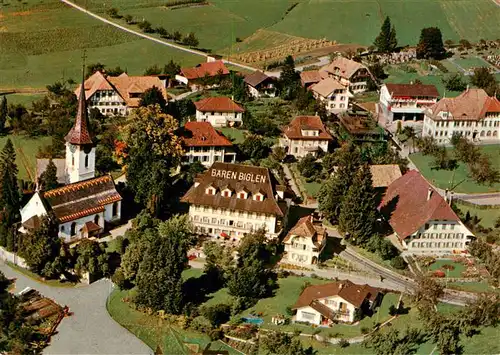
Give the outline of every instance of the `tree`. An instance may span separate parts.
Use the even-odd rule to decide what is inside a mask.
[[[270,263],[273,250],[271,246],[266,243],[266,238],[263,230],[251,234],[247,234],[242,240],[237,250],[238,256],[235,268],[233,269],[227,282],[227,286],[231,295],[242,298],[250,299],[255,301],[268,295],[275,286],[275,275],[272,271]]]
[[[112,18],[119,19],[123,17],[119,14],[119,13],[118,9],[113,7],[114,8],[110,8],[105,12]]]
[[[157,65],[156,64],[154,65],[149,67],[145,69],[144,75],[148,76],[152,76],[159,75],[162,73],[162,69]]]
[[[7,121],[8,109],[7,100],[6,95],[3,95],[0,104],[0,134],[3,133],[4,133],[6,121]]]
[[[486,184],[490,186],[496,183],[500,182],[500,172],[494,168],[492,163],[489,157],[485,155],[480,155],[479,159],[469,164],[469,168],[471,176],[477,183],[482,184]]]
[[[84,239],[76,246],[76,254],[77,256],[75,266],[75,270],[81,275],[84,273],[88,272],[91,278],[96,279],[109,275],[109,258],[105,251],[105,245],[89,239]]]
[[[153,33],[154,31],[154,30],[150,22],[145,20],[144,20],[138,23],[139,30],[140,29],[146,33]]]
[[[259,160],[264,158],[268,156],[271,144],[268,142],[261,136],[253,134],[249,134],[245,139],[239,146],[241,153],[248,159],[252,159]]]
[[[380,62],[376,62],[376,63],[370,66],[369,69],[372,74],[377,80],[381,81],[387,78],[388,76],[388,74],[384,72],[384,67]]]
[[[283,332],[267,332],[266,336],[260,337],[261,345],[265,352],[265,354],[272,355],[305,355],[310,353],[308,350],[303,348],[301,341],[297,338]]]
[[[49,162],[47,166],[45,171],[40,175],[40,181],[41,189],[45,191],[51,190],[59,186],[58,180],[57,177],[57,168],[54,163],[52,159],[49,159]]]
[[[281,93],[281,97],[287,100],[291,100],[295,98],[298,91],[300,87],[300,77],[299,73],[295,69],[295,65],[293,57],[289,55],[285,58],[282,69],[278,83]]]
[[[209,275],[210,279],[216,283],[223,285],[230,276],[232,269],[234,266],[234,258],[230,249],[220,244],[213,241],[207,241],[203,246],[203,251],[206,256],[206,260],[204,268],[205,274]]]
[[[452,74],[442,79],[443,84],[444,84],[446,89],[452,91],[462,91],[466,89],[467,85],[465,81],[464,82],[463,77],[459,72]]]
[[[61,264],[59,260],[55,261],[59,257],[61,246],[61,241],[58,235],[58,225],[54,215],[51,214],[42,216],[39,228],[20,236],[19,255],[24,258],[30,269],[37,274],[50,278],[56,277],[64,271],[60,266]]]
[[[378,330],[371,335],[365,343],[365,346],[374,350],[376,355],[401,355],[412,354],[416,352],[418,345],[422,342],[424,337],[420,330],[417,329],[407,328],[404,333],[400,335],[400,332],[394,328],[390,328],[389,330],[385,331]]]
[[[353,243],[359,245],[366,244],[375,231],[377,205],[376,200],[376,194],[373,187],[372,176],[367,163],[358,170],[346,195],[342,202],[341,209],[339,216],[339,229],[342,231],[351,235]]]
[[[199,44],[199,40],[198,40],[193,32],[191,32],[183,38],[183,44],[184,44],[190,47],[197,47]]]
[[[433,307],[437,304],[438,300],[443,294],[444,287],[431,278],[427,277],[421,277],[416,280],[417,282],[417,286],[414,295],[414,299],[420,311],[425,310],[433,310]]]
[[[133,22],[133,18],[132,15],[128,14],[127,14],[123,16],[123,18],[127,24],[133,24],[134,20]]]
[[[94,63],[87,65],[86,78],[90,77],[92,75],[98,71],[102,73],[106,72],[105,71],[105,65],[101,63],[97,62],[98,63]],[[50,89],[49,90],[50,92]]]
[[[171,60],[164,66],[163,73],[169,76],[169,78],[175,78],[175,75],[179,73],[181,68],[180,69],[180,65],[172,60]]]
[[[395,27],[391,25],[390,19],[387,15],[381,27],[381,30],[379,34],[374,41],[374,45],[380,53],[389,53],[395,50],[397,46],[397,42],[396,33]]]
[[[430,27],[428,28],[423,28],[421,31],[420,39],[416,49],[416,54],[418,59],[436,59],[438,60],[444,58],[446,54],[446,50],[445,50],[440,29],[436,27]]]
[[[159,34],[162,38],[168,39],[172,36],[171,35],[164,27],[157,27],[155,30],[155,32]]]
[[[276,161],[281,162],[286,158],[286,149],[280,146],[277,146],[272,149],[272,156]]]
[[[123,153],[124,161],[127,166],[127,177],[128,185],[135,196],[135,201],[147,207],[152,214],[157,216],[167,211],[167,204],[172,181],[171,169],[179,164],[183,152],[180,140],[174,133],[178,127],[178,122],[171,116],[162,113],[159,106],[140,107],[133,112],[128,119],[124,134],[124,139],[126,146]]]
[[[176,30],[172,35],[172,39],[176,42],[180,42],[182,38],[182,34],[178,31]]]
[[[140,107],[144,107],[158,105],[160,108],[162,112],[165,112],[167,104],[167,102],[162,92],[158,87],[154,86],[145,91],[141,96],[141,98],[139,104]]]
[[[170,314],[179,314],[183,311],[185,303],[182,288],[182,273],[188,261],[187,256],[187,251],[192,245],[194,241],[192,233],[192,227],[187,215],[182,216],[174,216],[165,222],[160,223],[158,227],[158,237],[151,240],[143,259],[140,264],[137,276],[137,293],[136,302],[141,305],[152,308],[154,310],[164,310]]]
[[[494,75],[485,67],[474,68],[474,72],[471,78],[471,82],[473,85],[486,91],[489,96],[494,96],[498,89],[498,86]]]

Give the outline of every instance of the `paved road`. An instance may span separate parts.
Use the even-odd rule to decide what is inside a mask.
[[[39,291],[45,296],[54,300],[62,306],[67,305],[73,315],[63,319],[58,328],[58,333],[52,337],[51,344],[43,353],[47,354],[153,354],[152,350],[127,330],[114,321],[107,312],[106,305],[106,300],[112,289],[112,284],[109,280],[103,279],[89,286],[81,286],[73,288],[50,287],[44,284],[39,283],[8,267],[4,262],[0,260],[0,270],[9,278],[16,278],[16,292],[28,286]]]
[[[66,0],[59,0],[62,2],[78,10],[107,24],[111,25],[124,31],[132,34],[155,42],[176,49],[196,55],[198,55],[206,58],[208,56],[207,53],[192,49],[181,46],[174,43],[162,40],[131,29],[116,23],[94,13],[70,1]],[[224,60],[225,63],[242,68],[248,70],[252,71],[256,71],[256,68],[227,60]]]

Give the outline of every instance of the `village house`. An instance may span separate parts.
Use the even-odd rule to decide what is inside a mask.
[[[390,124],[397,120],[406,121],[423,121],[425,109],[431,106],[437,102],[439,95],[437,89],[434,85],[412,84],[389,84],[383,84],[380,91],[379,106],[382,114],[385,118],[387,123]]]
[[[365,314],[370,315],[379,304],[381,300],[382,296],[378,289],[365,284],[361,285],[355,284],[348,280],[344,280],[325,284],[309,286],[304,289],[292,309],[297,311],[294,320],[296,322],[305,322],[316,325],[327,326],[337,322],[352,323],[359,319]]]
[[[236,103],[231,98],[225,97],[208,97],[194,103],[196,108],[196,120],[199,122],[209,122],[214,127],[236,127],[241,125],[243,116],[245,109]]]
[[[428,255],[447,255],[465,252],[469,243],[474,237],[453,210],[449,204],[424,178],[417,170],[411,170],[390,184],[380,204],[379,209],[391,226],[405,254]]]
[[[318,83],[323,79],[324,79],[328,78],[328,74],[325,72],[321,72],[318,70],[309,70],[307,71],[303,71],[300,73],[301,85],[307,89],[308,88],[312,85]]]
[[[230,72],[229,71],[222,60],[216,60],[208,59],[209,61],[199,64],[195,67],[181,68],[181,73],[175,76],[175,80],[187,86],[193,90],[197,90],[203,87],[217,87],[217,79],[222,79],[228,76]]]
[[[121,196],[117,191],[113,180],[110,175],[95,177],[95,147],[92,136],[89,130],[88,116],[84,91],[80,91],[78,110],[74,125],[66,136],[66,154],[65,165],[62,172],[58,169],[57,173],[67,185],[47,191],[37,191],[21,210],[21,232],[34,229],[40,222],[40,217],[51,211],[57,219],[59,226],[59,237],[63,238],[65,242],[72,242],[100,234],[106,227],[106,223],[113,223],[119,221],[121,216]]]
[[[473,142],[487,142],[491,143],[500,141],[500,101],[495,97],[491,97],[482,89],[468,89],[455,98],[444,98],[426,110],[425,115],[422,133],[423,137],[434,137],[438,144],[447,145],[450,141],[454,134],[458,134]]]
[[[322,223],[315,223],[312,214],[301,218],[288,233],[282,242],[285,246],[285,252],[282,261],[287,262],[305,265],[310,265],[317,264],[326,245],[327,235],[326,229],[322,227]]]
[[[329,144],[333,139],[319,116],[298,116],[292,120],[290,124],[283,129],[283,137],[280,139],[279,144],[286,149],[288,155],[291,155],[297,158],[303,157],[309,154],[316,156],[319,150],[327,153]]]
[[[126,73],[123,73],[118,76],[108,76],[98,71],[84,81],[85,95],[89,109],[96,108],[103,114],[109,116],[118,115],[126,116],[132,109],[139,107],[142,94],[147,90],[154,87],[158,88],[167,101],[168,97],[164,83],[157,76],[130,76]],[[82,86],[80,85],[74,92],[78,97]]]
[[[183,159],[183,163],[192,163],[198,161],[206,167],[210,167],[213,163],[218,162],[235,163],[236,159],[236,154],[233,149],[233,145],[230,140],[225,137],[222,133],[218,131],[208,122],[188,122],[179,130],[178,134],[181,139],[185,152]]]
[[[327,111],[334,114],[342,112],[347,111],[349,107],[349,98],[353,96],[349,91],[346,86],[342,85],[338,80],[329,77],[322,80],[317,83],[310,86],[310,89],[315,99],[320,100],[324,104]]]
[[[285,187],[278,184],[271,172],[266,168],[253,166],[216,162],[210,168],[195,179],[195,183],[182,198],[181,201],[189,204],[189,215],[197,234],[237,243],[246,234],[263,229],[268,238],[276,238],[281,234],[288,212],[289,201],[285,199]]]
[[[348,88],[351,93],[358,93],[366,91],[368,88],[368,81],[374,78],[367,67],[361,63],[341,57],[338,57],[329,64],[321,68],[319,72],[325,72],[329,76],[340,81],[340,83]]]
[[[271,97],[276,97],[276,79],[268,76],[261,71],[256,71],[247,75],[244,80],[247,86],[249,93],[252,97],[257,98],[264,96]]]

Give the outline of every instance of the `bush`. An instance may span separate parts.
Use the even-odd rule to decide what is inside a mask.
[[[396,268],[397,269],[404,270],[406,267],[406,263],[404,259],[400,256],[398,255],[392,259],[390,263],[392,267]]]
[[[389,315],[394,316],[398,314],[398,309],[393,305],[392,304],[389,308]]]
[[[200,314],[206,318],[213,325],[211,326],[217,327],[226,322],[230,319],[231,311],[231,307],[226,304],[218,304],[213,306],[205,306],[200,309]]]
[[[286,309],[286,314],[290,316],[292,316],[294,312],[291,306],[287,306]]]
[[[369,333],[370,331],[371,330],[367,327],[361,327],[361,333],[364,335]]]
[[[191,329],[205,333],[208,333],[211,329],[212,331],[212,325],[208,319],[203,316],[198,316],[193,319],[190,324]]]
[[[351,344],[345,339],[343,338],[339,340],[338,344],[341,348],[345,348],[349,346]]]
[[[433,272],[433,275],[434,277],[443,278],[445,277],[445,272],[441,270],[437,270]]]
[[[128,287],[128,281],[127,281],[121,268],[117,268],[115,272],[111,278],[111,281],[116,285],[122,290],[127,289]]]

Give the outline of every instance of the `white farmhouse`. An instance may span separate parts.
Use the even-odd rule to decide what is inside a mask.
[[[251,96],[258,98],[262,96],[275,97],[276,93],[276,79],[268,76],[261,71],[256,71],[247,75],[244,80]]]
[[[199,122],[209,122],[214,127],[236,127],[241,125],[243,114],[245,110],[231,99],[227,97],[208,97],[196,102],[195,101],[196,113],[196,120]]]
[[[408,121],[423,121],[425,109],[431,106],[437,102],[439,95],[438,91],[434,85],[413,84],[393,84],[390,83],[382,85],[380,92],[379,106],[383,115],[386,119],[387,123],[392,124],[395,120]]]
[[[443,255],[458,254],[466,251],[468,243],[475,238],[443,197],[437,192],[432,187],[417,170],[411,170],[390,184],[378,208],[387,219],[403,248],[405,254],[428,255]]]
[[[121,196],[116,190],[114,182],[110,175],[95,177],[95,146],[89,128],[86,101],[83,90],[80,95],[77,115],[73,126],[65,138],[66,142],[66,158],[63,172],[58,170],[58,176],[63,176],[62,180],[68,185],[47,191],[37,191],[21,210],[22,233],[39,225],[40,217],[51,211],[57,219],[59,226],[59,235],[66,243],[97,235],[105,229],[106,223],[119,221],[121,214]]]
[[[280,235],[287,215],[289,202],[284,199],[285,187],[278,185],[274,177],[267,168],[245,165],[216,162],[212,167],[195,179],[195,183],[183,197],[181,201],[189,204],[189,216],[198,234],[237,243],[246,234],[264,228],[267,238],[274,238]]]
[[[368,285],[357,285],[348,280],[345,280],[326,284],[310,286],[304,289],[292,309],[296,310],[295,322],[306,322],[311,324],[328,326],[335,322],[353,323],[356,319],[357,313],[361,316],[364,312],[368,312],[375,309],[378,305],[383,295],[375,288]]]
[[[445,145],[450,144],[450,140],[454,134],[458,134],[474,142],[481,142],[496,143],[500,142],[500,101],[495,97],[491,97],[482,89],[468,89],[455,98],[444,98],[426,110],[425,115],[422,133],[423,137],[429,136],[435,138],[437,143]]]
[[[327,153],[329,144],[333,139],[321,120],[320,116],[297,116],[290,124],[283,129],[283,136],[280,140],[279,144],[287,150],[287,154],[291,155],[297,158],[303,157],[309,154],[316,155],[319,150]]]
[[[368,82],[373,77],[368,68],[361,63],[342,57],[338,57],[329,64],[320,69],[320,73],[324,72],[321,76],[324,77],[324,75],[325,71],[327,75],[340,81],[343,85],[347,87],[351,93],[359,93],[367,90]]]
[[[312,214],[307,216],[302,217],[284,238],[283,243],[285,246],[285,252],[282,261],[305,265],[317,264],[321,254],[323,251],[326,245],[327,236],[326,229],[322,227],[321,223],[314,223]]]
[[[130,76],[126,73],[123,73],[118,76],[107,76],[98,71],[89,77],[84,83],[85,95],[89,108],[97,108],[103,114],[108,116],[115,115],[127,115],[133,109],[139,107],[141,96],[145,91],[154,87],[158,88],[167,101],[168,97],[165,86],[159,78],[155,76]],[[79,96],[82,85],[75,90],[75,95]]]
[[[236,154],[233,148],[233,144],[222,133],[218,131],[208,122],[196,122],[188,122],[179,130],[178,134],[182,141],[185,152],[183,159],[183,163],[191,163],[198,161],[206,167],[210,167],[214,162],[220,162],[235,163],[236,159]]]
[[[324,104],[327,111],[331,113],[338,113],[343,112],[348,110],[349,106],[349,98],[353,96],[349,91],[347,87],[343,85],[337,80],[333,78],[328,77],[311,86],[310,89],[312,92],[314,97],[319,100]]]

